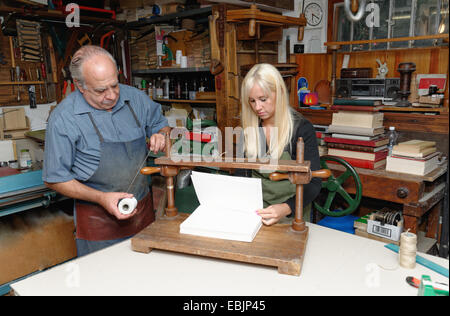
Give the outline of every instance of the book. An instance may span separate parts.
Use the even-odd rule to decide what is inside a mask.
[[[437,148],[435,147],[424,148],[421,152],[416,153],[405,150],[398,149],[399,147],[394,146],[392,152],[393,155],[405,156],[410,157],[417,158],[421,158],[425,157],[430,154],[437,152]]]
[[[343,159],[348,162],[348,163],[354,167],[362,168],[367,169],[376,169],[381,167],[385,165],[386,163],[386,158],[377,161],[373,161],[360,159],[344,157],[340,157]],[[329,163],[334,163],[338,164],[337,162],[329,161],[326,162]]]
[[[378,146],[378,147],[371,146],[351,145],[353,144],[337,143],[336,143],[331,142],[327,143],[328,148],[333,148],[340,149],[357,151],[364,152],[378,152],[387,149],[387,145]]]
[[[407,157],[391,156],[387,156],[386,169],[388,171],[402,173],[406,173],[416,175],[423,176],[429,173],[438,168],[439,164],[439,155],[435,155],[429,159],[415,159]]]
[[[258,232],[262,224],[261,217],[254,212],[258,209],[263,208],[262,188],[261,179],[221,175],[197,172],[193,171],[191,177],[195,190],[198,199],[200,204],[188,218],[180,224],[180,233],[215,238],[247,242],[251,242]]]
[[[363,146],[377,147],[381,146],[386,145],[390,142],[388,138],[383,136],[379,137],[372,137],[372,139],[366,140],[355,139],[351,138],[335,137],[331,137],[327,136],[329,137],[324,137],[325,142],[330,143],[336,143],[347,144]],[[338,134],[333,134],[336,135],[340,135]],[[348,135],[343,135],[346,136],[350,136]]]
[[[357,99],[339,98],[335,98],[333,104],[334,105],[345,105],[364,106],[379,106],[382,104],[381,100],[369,100]]]
[[[384,133],[384,127],[379,127],[375,128],[365,127],[343,126],[337,125],[330,125],[329,128],[329,132],[334,133],[347,134],[365,136],[374,136],[379,135]]]
[[[337,126],[346,126],[368,128],[378,128],[383,126],[384,113],[380,112],[374,112],[352,111],[340,111],[336,113],[333,113],[332,118],[332,125]]]
[[[350,105],[333,105],[329,108],[332,110],[345,111],[358,111],[373,112],[377,112],[382,109],[383,109],[383,106],[370,106]]]
[[[415,153],[419,153],[423,151],[425,149],[430,147],[434,147],[436,146],[436,142],[432,141],[414,140],[410,140],[410,141],[403,142],[398,144],[393,147],[393,150],[398,150],[404,152]]]
[[[352,158],[366,160],[376,161],[387,157],[388,152],[387,150],[383,150],[378,152],[366,152],[347,150],[340,149],[334,148],[329,148],[328,151],[328,155],[337,156],[344,158]]]
[[[430,159],[441,154],[441,152],[435,152],[423,157],[414,157],[401,155],[393,154],[391,156],[399,158],[402,158],[410,160],[419,161],[425,161]]]

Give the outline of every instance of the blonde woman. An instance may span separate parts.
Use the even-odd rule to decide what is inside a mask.
[[[244,152],[247,158],[252,159],[267,157],[273,159],[296,160],[296,145],[298,138],[302,137],[305,144],[305,150],[304,159],[311,162],[311,170],[320,170],[320,161],[314,127],[311,123],[289,105],[289,98],[288,91],[280,73],[275,67],[269,64],[257,64],[246,74],[241,87],[242,125],[244,132]],[[254,170],[246,170],[237,174],[261,178],[263,190],[264,208],[257,211],[265,225],[273,225],[286,216],[292,216],[295,210],[295,185],[291,184],[289,180],[273,181],[269,179],[269,173],[264,173]],[[304,186],[304,205],[308,207],[304,212],[305,220],[309,220],[309,204],[316,198],[321,188],[321,179],[313,178],[311,182]]]

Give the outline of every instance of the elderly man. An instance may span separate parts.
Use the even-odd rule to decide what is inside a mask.
[[[74,211],[78,256],[84,255],[115,243],[133,235],[151,223],[154,219],[152,200],[146,176],[137,173],[147,155],[146,137],[150,137],[150,150],[156,152],[166,147],[164,134],[170,131],[166,118],[162,115],[160,105],[152,101],[146,94],[135,88],[119,84],[117,66],[113,57],[105,50],[97,46],[86,45],[79,49],[73,56],[70,66],[70,70],[77,89],[62,101],[55,109],[50,116],[46,133],[45,158],[42,178],[48,187],[64,195],[75,199]],[[133,197],[138,201],[137,208],[126,216],[119,211],[118,204],[121,199]]]

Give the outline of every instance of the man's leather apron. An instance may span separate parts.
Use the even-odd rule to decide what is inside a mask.
[[[134,235],[154,221],[153,203],[146,175],[138,175],[129,191],[138,201],[137,209],[134,216],[125,220],[119,220],[99,205],[79,200],[75,203],[76,215],[76,238],[94,241],[113,240]],[[90,119],[99,138],[101,146],[100,161],[97,169],[91,177],[82,183],[97,190],[104,192],[125,192],[133,179],[146,156],[147,152],[145,132],[128,102],[125,102],[137,124],[138,128],[142,130],[142,136],[127,142],[113,142],[105,141],[93,119],[92,114],[88,113]]]

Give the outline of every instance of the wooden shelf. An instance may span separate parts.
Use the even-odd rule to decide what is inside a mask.
[[[427,115],[423,113],[412,112],[386,111],[384,114],[384,125],[387,129],[390,126],[395,126],[397,131],[414,132],[422,132],[442,134],[449,134],[449,129],[448,121],[449,119],[449,114],[447,111],[439,112],[435,115]],[[306,108],[296,108],[296,110],[305,116],[311,123],[321,125],[330,125],[332,121],[332,114],[338,111],[336,110],[325,109],[321,110],[317,110]],[[406,108],[398,108],[402,110]]]
[[[278,53],[277,51],[267,50],[258,50],[258,54],[273,55],[277,55]],[[236,52],[238,54],[254,54],[257,52],[254,50],[241,50]]]
[[[30,10],[22,8],[12,7],[2,5],[0,8],[0,13],[7,13],[16,12],[18,17],[24,17],[31,20],[39,20],[51,18],[62,22],[67,18],[68,13],[66,14],[56,10],[36,9],[38,10],[30,9]],[[116,25],[124,25],[127,21],[122,21],[109,18],[91,17],[81,13],[80,20],[81,23],[92,23],[93,26],[102,23],[112,23]]]
[[[20,81],[16,82],[6,81],[0,81],[0,85],[23,85],[40,84],[45,84],[46,82],[42,81]],[[47,82],[47,83],[51,83],[49,82]]]
[[[145,18],[138,21],[128,22],[127,24],[128,28],[138,28],[147,25],[156,24],[160,24],[166,22],[170,22],[174,20],[189,17],[196,16],[198,24],[198,18],[203,15],[206,17],[210,15],[212,11],[211,7],[202,8],[178,12],[158,17]]]
[[[216,100],[208,100],[202,99],[194,100],[176,99],[156,99],[156,98],[152,100],[156,102],[179,103],[188,103],[207,104],[215,104],[216,102]]]
[[[194,67],[186,68],[166,67],[168,68],[148,69],[136,70],[132,70],[132,74],[135,75],[140,75],[159,74],[178,73],[199,72],[209,72],[211,68],[207,67]]]

